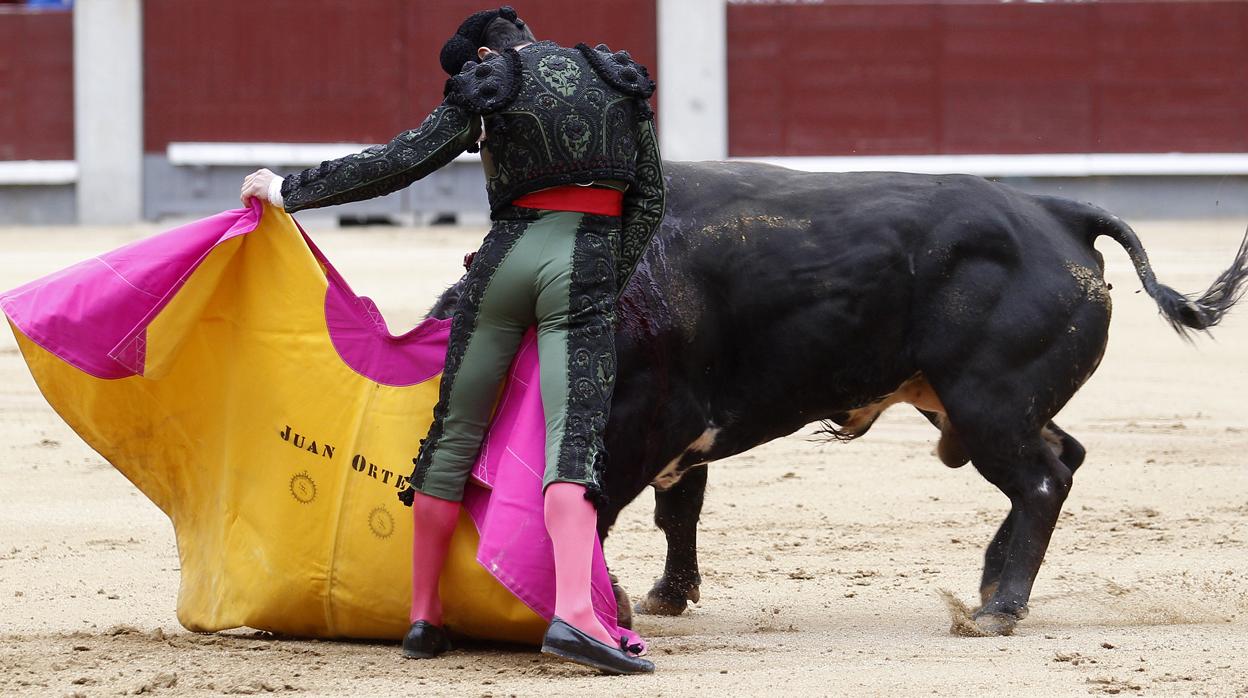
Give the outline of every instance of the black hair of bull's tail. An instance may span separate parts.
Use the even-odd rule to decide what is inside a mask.
[[[1242,240],[1237,253],[1229,268],[1222,272],[1208,289],[1197,297],[1185,295],[1158,281],[1149,262],[1147,254],[1135,232],[1123,220],[1108,214],[1097,216],[1092,232],[1092,238],[1102,235],[1112,238],[1126,250],[1148,295],[1156,302],[1163,317],[1185,339],[1191,339],[1191,330],[1207,331],[1220,322],[1222,318],[1248,291],[1248,233]]]

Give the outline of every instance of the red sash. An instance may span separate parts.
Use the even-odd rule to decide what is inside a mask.
[[[623,192],[608,187],[590,186],[564,185],[526,194],[512,201],[512,205],[525,208],[559,211],[566,211],[611,216],[621,216]]]

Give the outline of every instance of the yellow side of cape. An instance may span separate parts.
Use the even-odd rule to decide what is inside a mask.
[[[217,245],[147,329],[145,375],[104,381],[75,369],[14,329],[22,353],[47,400],[69,425],[163,510],[173,523],[182,566],[176,617],[190,631],[212,631],[244,626],[300,637],[400,639],[408,627],[412,530],[410,511],[397,500],[400,476],[408,474],[438,397],[438,377],[406,388],[381,385],[357,374],[342,362],[330,341],[324,311],[327,276],[290,217],[267,208],[257,230]],[[441,583],[447,625],[474,637],[531,643],[539,642],[546,623],[476,563],[477,533],[468,517],[462,514]]]

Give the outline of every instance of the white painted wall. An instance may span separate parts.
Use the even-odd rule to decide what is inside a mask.
[[[663,158],[671,160],[720,160],[728,156],[727,112],[726,19],[727,0],[658,0],[658,90],[660,106],[659,135]]]
[[[0,161],[0,186],[43,186],[72,185],[77,181],[78,173],[76,162],[72,161]]]
[[[142,212],[142,0],[83,0],[74,4],[74,37],[75,154],[79,173],[77,192],[79,222],[87,224],[126,224],[140,221]]]
[[[768,163],[798,170],[817,172],[904,172],[934,174],[960,173],[988,177],[1063,177],[1068,178],[1142,176],[1248,176],[1248,153],[1072,153],[1066,154],[979,155],[803,156],[752,157],[731,158],[736,160]]]

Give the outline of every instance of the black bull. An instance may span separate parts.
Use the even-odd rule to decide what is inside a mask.
[[[976,622],[984,632],[1008,634],[1025,615],[1032,586],[1085,448],[1050,421],[1096,369],[1106,346],[1112,305],[1094,239],[1107,235],[1126,249],[1146,290],[1169,323],[1181,333],[1210,328],[1243,294],[1248,273],[1248,236],[1228,270],[1201,296],[1190,299],[1157,282],[1136,234],[1118,218],[1098,208],[1055,197],[1035,196],[973,176],[885,173],[813,174],[752,163],[667,163],[668,207],[662,226],[618,305],[618,380],[605,439],[610,460],[603,484],[610,502],[599,510],[599,530],[604,539],[622,508],[652,484],[656,485],[656,523],[668,537],[665,572],[638,606],[640,612],[679,614],[700,592],[695,540],[708,469],[694,467],[734,455],[820,420],[838,438],[860,437],[885,408],[900,401],[915,405],[941,430],[938,455],[951,468],[969,463],[1011,500],[1011,510],[987,547]],[[452,286],[430,314],[448,316],[458,295]]]

